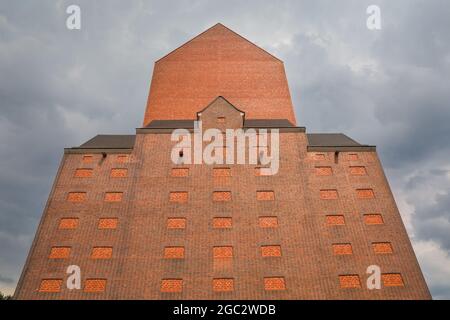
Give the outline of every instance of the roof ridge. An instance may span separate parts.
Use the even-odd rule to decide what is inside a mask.
[[[245,41],[249,43],[258,49],[262,51],[278,61],[282,63],[284,63],[283,61],[256,44],[239,34],[226,26],[219,22],[212,26],[208,28],[196,36],[185,42],[168,53],[157,60],[154,62],[157,63],[170,55],[174,53],[180,49],[206,33],[212,29],[218,26],[221,26],[235,35],[239,37]]]

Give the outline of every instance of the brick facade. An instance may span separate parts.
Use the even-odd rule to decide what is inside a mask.
[[[168,131],[145,128],[138,129],[133,148],[124,150],[75,148],[66,150],[15,295],[17,299],[359,299],[429,299],[430,295],[379,160],[375,150],[362,148],[311,150],[305,131],[295,127],[291,130],[280,129],[280,166],[277,174],[266,176],[258,175],[259,165],[184,165],[172,163],[170,156],[173,145]],[[214,37],[225,31],[220,28],[212,34],[206,32],[207,42],[193,41],[187,50],[176,51],[156,64],[145,124],[151,119],[192,118],[203,109],[201,117],[206,126],[242,127],[243,117],[294,119],[281,62],[250,44],[231,45],[237,41],[233,36],[220,45]],[[202,98],[181,100],[170,95],[162,96],[169,90],[178,90],[179,97],[196,88],[188,86],[181,73],[181,84],[174,83],[173,74],[196,67],[204,74],[203,63],[198,63],[204,50],[208,54],[215,45],[222,46],[223,60],[241,55],[247,56],[237,64],[214,65],[218,62],[206,56],[205,60],[222,70],[230,67],[239,87],[245,89],[241,96],[233,95],[234,86],[230,88],[231,101],[236,101],[246,114],[224,104],[217,108],[203,110],[216,93],[217,83],[213,82],[214,90],[204,89],[196,92]],[[264,94],[255,86],[253,75],[246,82],[239,72],[247,69],[252,72],[261,67],[257,74],[264,75],[263,86],[271,88],[267,101],[252,98]],[[65,285],[68,265],[80,266],[83,286],[82,290],[68,290]],[[383,287],[380,291],[366,288],[367,268],[370,264],[381,267]],[[91,169],[91,175],[86,178],[74,177],[76,169]],[[196,56],[191,64],[184,65],[187,54]],[[227,74],[216,74],[217,80],[227,79]],[[276,90],[282,97],[273,105]],[[50,258],[51,253],[65,258]],[[247,65],[248,60],[256,61]]]

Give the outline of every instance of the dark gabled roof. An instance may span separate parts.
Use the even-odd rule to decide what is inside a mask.
[[[194,121],[196,120],[153,120],[144,128],[161,129],[193,129],[194,127]]]
[[[78,147],[84,149],[131,149],[134,147],[135,139],[136,135],[98,135],[83,144]]]
[[[285,119],[250,119],[244,121],[244,128],[295,128],[296,126],[292,124],[289,120]],[[153,120],[144,128],[155,129],[194,129],[194,120]]]
[[[244,125],[245,128],[277,128],[292,127],[296,127],[289,120],[285,119],[247,119],[249,120],[245,120]]]
[[[308,142],[309,142],[309,146],[314,147],[351,147],[362,146],[362,145],[345,135],[341,133],[315,133],[313,134],[307,134]]]
[[[181,49],[193,41],[201,37],[209,32],[221,27],[240,38],[246,42],[252,45],[259,50],[270,56],[278,61],[283,63],[283,61],[267,51],[239,34],[227,27],[221,23],[216,23],[216,24],[207,29],[188,41],[179,46],[175,49],[171,51],[156,61],[155,63],[157,63],[162,60],[169,56],[173,53]]]

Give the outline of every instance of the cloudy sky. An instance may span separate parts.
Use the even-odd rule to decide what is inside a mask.
[[[108,0],[64,1],[0,0],[0,290],[11,294],[14,290],[65,147],[78,145],[98,133],[132,134],[142,121],[154,61],[219,21],[284,60],[299,124],[306,126],[309,132],[344,132],[362,143],[376,145],[426,279],[435,299],[450,297],[450,2],[443,0],[414,0],[270,1],[212,1],[196,0],[174,1],[138,1]],[[66,9],[70,4],[80,5],[82,12],[82,30],[70,31],[65,27]],[[371,3],[381,7],[382,30],[368,31],[366,9]]]

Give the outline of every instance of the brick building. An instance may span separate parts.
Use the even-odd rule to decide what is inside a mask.
[[[362,145],[342,134],[308,134],[304,127],[297,126],[284,69],[284,63],[219,23],[156,62],[143,124],[134,135],[100,135],[77,147],[66,149],[15,294],[16,299],[429,299],[430,295],[403,224],[374,146]],[[280,129],[280,168],[276,175],[262,175],[258,165],[238,165],[174,164],[170,157],[173,146],[170,135],[174,129],[183,128],[193,132],[195,119],[202,120],[204,128]],[[381,267],[381,289],[368,290],[366,269],[372,265]],[[67,268],[72,265],[80,266],[81,289],[67,289]]]

